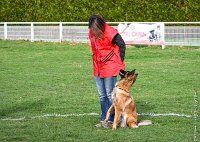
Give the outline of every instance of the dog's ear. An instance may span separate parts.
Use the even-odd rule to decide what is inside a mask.
[[[133,70],[128,73],[128,75],[132,75],[136,73],[135,72],[136,69]]]

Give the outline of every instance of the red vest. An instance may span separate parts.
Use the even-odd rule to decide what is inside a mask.
[[[122,63],[120,56],[120,52],[119,48],[116,44],[112,44],[112,40],[114,37],[118,32],[117,30],[110,26],[106,25],[104,33],[104,37],[101,39],[100,40],[95,38],[93,34],[90,31],[89,33],[89,37],[92,49],[93,55],[93,63],[94,75],[95,77],[100,76],[98,77],[104,78],[108,77],[117,76],[119,73],[120,69],[125,69],[125,65],[123,61]]]

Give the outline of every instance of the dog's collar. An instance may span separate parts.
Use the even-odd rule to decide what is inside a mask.
[[[120,87],[116,86],[117,90],[118,91],[119,91],[124,94],[128,96],[130,95],[129,92],[128,92]]]

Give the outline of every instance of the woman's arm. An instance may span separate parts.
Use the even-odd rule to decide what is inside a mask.
[[[126,47],[125,43],[120,34],[116,34],[113,39],[112,42],[114,44],[118,45],[120,49],[120,56],[122,61],[124,61]]]

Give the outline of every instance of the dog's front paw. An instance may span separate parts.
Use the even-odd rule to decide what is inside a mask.
[[[116,130],[116,127],[113,127],[112,130]]]
[[[117,125],[113,125],[112,130],[116,130],[117,129]]]

